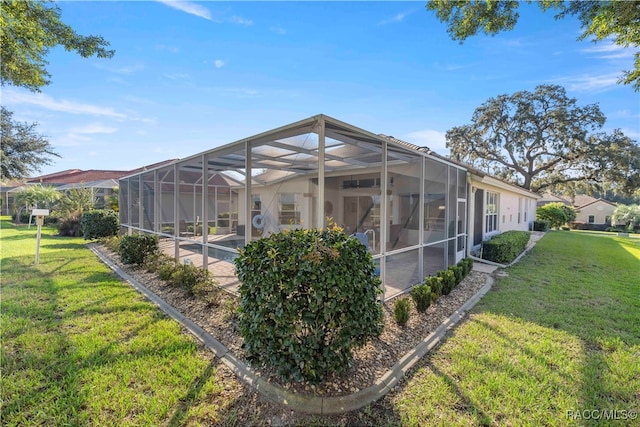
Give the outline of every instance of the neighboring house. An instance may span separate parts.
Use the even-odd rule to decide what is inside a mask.
[[[93,192],[97,200],[97,206],[104,205],[106,196],[113,194],[113,189],[118,187],[118,179],[122,177],[148,169],[156,167],[173,162],[176,159],[172,159],[132,170],[123,171],[115,170],[89,170],[71,169],[31,178],[28,178],[22,181],[13,181],[2,185],[0,189],[0,197],[2,201],[1,210],[1,215],[11,215],[16,211],[15,200],[15,194],[22,190],[29,185],[50,185],[55,187],[60,191],[66,191],[72,188],[90,188]]]
[[[538,207],[543,206],[549,203],[559,202],[569,206],[573,206],[576,210],[577,215],[575,221],[578,224],[587,224],[594,227],[603,229],[611,225],[611,219],[615,210],[617,205],[604,199],[581,194],[575,195],[572,200],[546,192],[541,197],[538,201]]]
[[[222,286],[233,291],[238,285],[233,263],[240,247],[262,236],[293,228],[325,227],[330,223],[336,223],[365,243],[378,267],[387,299],[398,294],[468,255],[472,246],[496,233],[513,229],[528,230],[535,217],[537,195],[412,144],[385,135],[375,134],[324,115],[318,115],[182,159],[171,164],[151,169],[120,179],[120,222],[124,232],[131,233],[143,232],[159,235],[161,249],[177,258],[210,268]]]
[[[617,206],[615,204],[601,198],[596,198],[585,195],[576,195],[574,199],[574,206],[577,212],[577,216],[575,221],[593,225],[606,226],[610,226],[612,221],[610,221]]]
[[[560,196],[553,194],[549,192],[544,192],[540,197],[537,202],[537,206],[540,207],[550,203],[562,203],[568,206],[572,206],[572,202]]]

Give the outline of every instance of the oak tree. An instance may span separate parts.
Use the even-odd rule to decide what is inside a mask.
[[[640,146],[617,129],[609,133],[600,131],[606,120],[597,103],[579,107],[576,99],[567,97],[565,89],[557,85],[538,85],[534,92],[520,91],[510,95],[500,95],[485,102],[474,111],[471,124],[455,127],[446,132],[447,146],[455,158],[532,191],[538,191],[569,183],[579,183],[600,191],[604,188],[614,189],[623,194],[630,194],[640,186]]]
[[[1,163],[0,172],[0,177],[2,180],[9,179],[20,179],[29,176],[30,172],[39,171],[41,166],[51,164],[50,156],[61,157],[54,150],[47,139],[35,131],[37,123],[23,123],[14,121],[12,117],[13,113],[1,106],[0,117],[0,138],[2,142],[0,149],[0,159]]]
[[[575,16],[580,21],[582,32],[578,40],[591,39],[598,41],[610,39],[616,44],[625,48],[640,46],[640,1],[577,1],[543,0],[534,2],[544,11],[554,9],[558,12],[555,16],[556,20],[569,16]],[[428,10],[435,12],[437,18],[448,26],[448,31],[453,39],[462,42],[469,37],[481,33],[493,35],[505,30],[513,30],[519,18],[518,8],[522,2],[514,0],[488,0],[484,1],[474,0],[429,0],[426,6]],[[636,91],[640,91],[640,52],[636,52],[634,70],[624,71],[620,81],[625,84],[631,84]]]

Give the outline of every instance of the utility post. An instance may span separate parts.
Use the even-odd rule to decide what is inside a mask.
[[[44,222],[44,217],[49,215],[49,209],[32,209],[31,215],[36,217],[37,231],[36,250],[35,261],[35,265],[39,265],[39,251],[41,235],[41,229]]]

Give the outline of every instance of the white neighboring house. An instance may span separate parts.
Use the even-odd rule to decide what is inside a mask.
[[[470,217],[468,233],[469,247],[477,249],[482,242],[493,236],[506,231],[515,230],[528,231],[532,229],[532,224],[536,216],[537,201],[541,196],[525,189],[518,187],[476,170],[470,170],[470,195],[468,196]]]

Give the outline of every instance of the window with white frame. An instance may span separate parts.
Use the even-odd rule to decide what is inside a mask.
[[[589,215],[588,218],[588,223],[590,224],[594,224],[595,222],[595,216],[593,215]]]
[[[485,232],[489,233],[493,232],[497,230],[498,220],[498,194],[494,192],[486,191],[485,212]]]
[[[279,225],[287,225],[300,224],[300,213],[297,193],[279,193]]]

